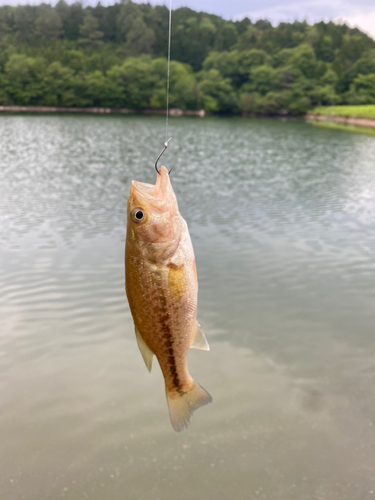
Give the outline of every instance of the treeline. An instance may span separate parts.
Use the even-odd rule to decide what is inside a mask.
[[[264,20],[253,23],[248,18],[234,22],[186,8],[173,11],[171,42],[171,106],[187,109],[201,109],[221,113],[283,113],[300,114],[317,105],[352,104],[375,104],[375,41],[359,30],[347,26],[321,22],[311,26],[305,22],[283,23],[276,27]],[[81,3],[68,4],[61,0],[53,7],[49,4],[0,7],[0,105],[93,106],[161,109],[166,105],[166,59],[168,36],[168,9],[164,6],[154,6],[126,1],[109,6],[83,7]]]

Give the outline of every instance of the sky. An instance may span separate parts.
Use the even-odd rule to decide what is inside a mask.
[[[352,27],[358,27],[367,33],[375,39],[375,0],[172,0],[172,9],[186,6],[198,11],[203,11],[216,14],[228,19],[240,19],[247,16],[254,21],[258,19],[267,19],[275,25],[282,21],[289,22],[296,20],[306,20],[310,23],[322,20],[326,21],[345,22]],[[0,0],[0,4],[18,4],[23,3],[38,4],[41,0]],[[152,4],[164,4],[169,5],[170,0],[147,0]],[[95,5],[98,0],[81,0],[84,5]],[[114,0],[100,0],[103,5],[114,3]],[[132,0],[142,4],[142,0]],[[74,0],[68,0],[69,3]]]
[[[213,13],[229,19],[240,19],[246,16],[252,20],[267,19],[275,25],[282,21],[306,20],[310,23],[322,20],[326,21],[345,22],[352,27],[357,26],[375,39],[375,0],[275,0],[172,0],[172,8],[187,6],[195,10]],[[169,4],[169,0],[148,0],[153,4]]]

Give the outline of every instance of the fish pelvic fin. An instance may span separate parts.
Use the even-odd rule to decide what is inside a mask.
[[[146,344],[138,330],[135,327],[135,332],[139,349],[142,355],[144,361],[149,372],[151,372],[152,366],[153,357],[153,353]]]
[[[212,402],[212,397],[204,388],[194,381],[190,390],[187,392],[172,394],[167,392],[167,399],[171,423],[173,428],[176,432],[180,432],[189,426],[194,411],[207,404]]]
[[[196,327],[196,329],[195,334],[193,338],[192,343],[190,347],[193,348],[209,351],[210,349],[209,345],[206,338],[204,334],[200,328],[200,326],[197,322]]]

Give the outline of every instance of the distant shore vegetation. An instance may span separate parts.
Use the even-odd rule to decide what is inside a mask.
[[[216,16],[182,7],[173,11],[171,43],[171,61],[170,105],[185,110],[203,109],[215,113],[272,114],[303,114],[317,106],[352,105],[375,105],[375,41],[360,30],[329,22],[310,25],[305,22],[283,23],[274,28],[267,20],[252,22],[247,18],[240,21],[229,21]],[[128,108],[133,109],[163,109],[166,105],[166,88],[168,25],[168,9],[164,6],[154,6],[126,1],[105,7],[99,3],[94,7],[60,0],[55,6],[45,5],[0,6],[0,105]]]
[[[311,114],[316,115],[334,116],[349,118],[361,118],[375,120],[375,104],[373,105],[366,105],[344,106],[346,105],[338,106],[323,106],[317,107],[310,112]]]

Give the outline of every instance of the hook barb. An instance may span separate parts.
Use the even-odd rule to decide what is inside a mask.
[[[158,162],[159,161],[161,157],[164,153],[168,146],[169,141],[173,138],[169,138],[164,144],[164,148],[163,149],[157,158],[155,164],[155,168],[156,172],[160,175],[160,171],[159,171],[157,166]],[[168,172],[170,173],[172,169]]]

